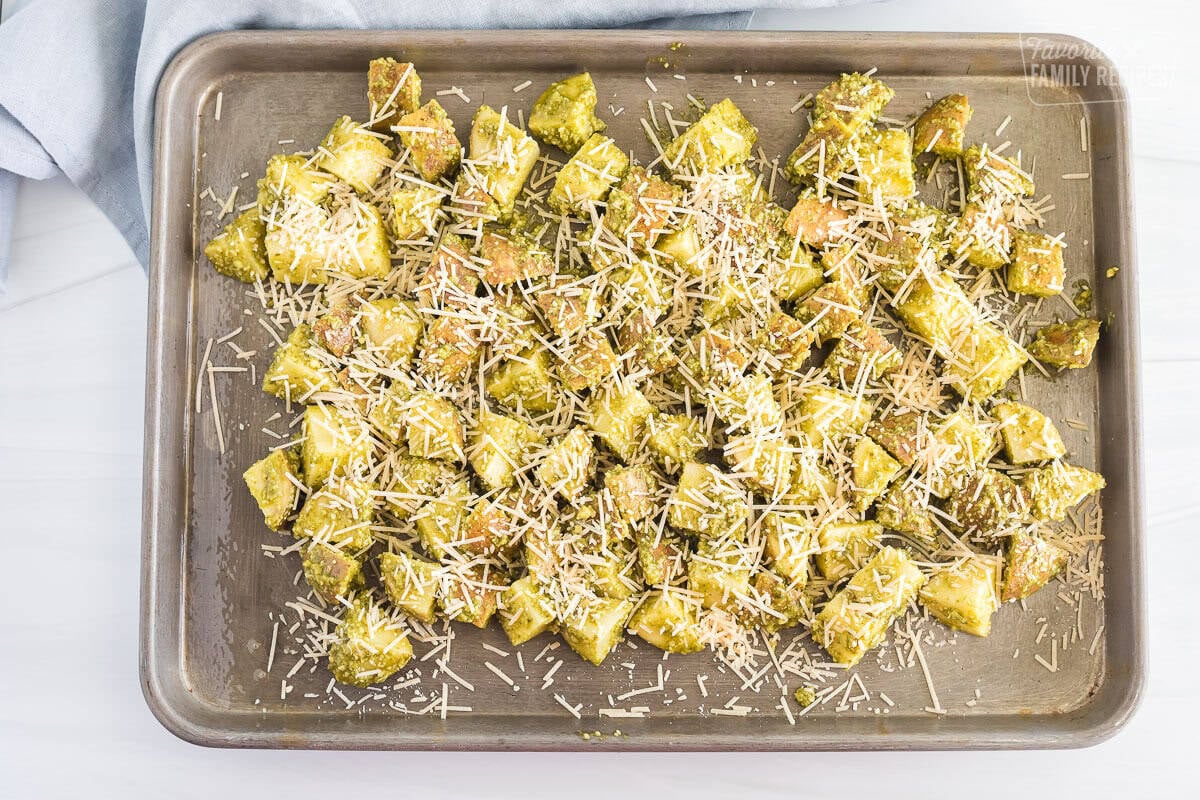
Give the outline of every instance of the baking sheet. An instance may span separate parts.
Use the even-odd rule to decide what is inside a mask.
[[[1059,57],[1015,35],[955,34],[611,32],[396,32],[245,32],[206,36],[180,53],[161,82],[158,99],[146,435],[142,676],[149,705],[169,729],[186,739],[207,745],[340,748],[651,749],[857,749],[1081,746],[1113,734],[1135,706],[1142,679],[1142,638],[1136,302],[1124,98],[1113,83],[1028,80],[1039,56]],[[221,453],[207,383],[195,385],[207,343],[242,327],[232,342],[257,352],[258,379],[274,341],[245,309],[258,309],[243,285],[214,273],[199,252],[225,221],[218,214],[236,184],[235,206],[253,200],[255,181],[270,153],[313,147],[340,113],[365,119],[364,74],[369,58],[386,54],[417,63],[427,96],[458,86],[470,103],[451,93],[438,96],[462,132],[479,102],[527,109],[547,82],[585,68],[593,73],[610,136],[648,162],[654,153],[638,122],[650,100],[685,110],[689,95],[710,102],[730,96],[758,128],[767,158],[790,153],[804,124],[795,102],[844,71],[874,67],[898,93],[885,114],[903,120],[943,93],[965,92],[976,109],[969,136],[996,144],[1008,138],[1034,162],[1040,191],[1054,196],[1047,228],[1067,233],[1068,282],[1090,280],[1099,316],[1113,319],[1093,369],[1046,380],[1028,375],[1030,401],[1077,426],[1059,425],[1073,461],[1104,472],[1105,601],[1069,602],[1048,589],[1029,599],[1027,613],[1011,603],[998,612],[991,638],[981,640],[940,629],[920,646],[927,669],[873,656],[829,685],[856,678],[844,694],[789,721],[772,668],[748,683],[706,654],[681,657],[623,643],[598,670],[561,647],[535,661],[549,635],[512,649],[500,630],[456,626],[451,668],[466,687],[428,661],[415,661],[421,682],[383,695],[341,687],[345,698],[326,692],[329,677],[322,665],[289,673],[302,654],[289,651],[298,558],[265,558],[260,546],[289,544],[265,528],[239,474],[276,441],[260,428],[278,406],[244,373],[214,374],[225,445]],[[1106,66],[1102,56],[1080,47],[1058,59],[1065,64]],[[609,707],[649,709],[641,719],[600,716]],[[214,364],[244,365],[220,342],[211,354]],[[929,713],[931,683],[945,713]],[[785,674],[788,692],[807,681]],[[542,678],[561,659],[548,689]],[[484,662],[513,679],[514,689]],[[1081,146],[1081,116],[1089,144]]]

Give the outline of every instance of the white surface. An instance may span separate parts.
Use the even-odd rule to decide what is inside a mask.
[[[1023,753],[739,755],[657,754],[642,755],[281,753],[204,750],[178,741],[157,724],[142,701],[136,674],[146,280],[122,242],[89,201],[64,182],[26,183],[21,189],[8,297],[0,308],[0,510],[4,533],[0,675],[0,797],[194,797],[375,795],[474,798],[610,797],[805,796],[848,785],[868,796],[938,796],[957,786],[974,798],[1038,796],[1189,796],[1200,777],[1190,738],[1200,712],[1194,596],[1195,516],[1200,509],[1193,481],[1200,434],[1193,415],[1200,387],[1194,318],[1200,303],[1200,276],[1195,263],[1195,211],[1184,195],[1200,183],[1200,115],[1184,62],[1199,19],[1185,4],[1018,1],[980,5],[908,2],[820,12],[760,14],[755,27],[802,28],[1062,31],[1086,37],[1106,49],[1133,82],[1140,278],[1143,305],[1144,381],[1149,526],[1151,670],[1144,705],[1127,729],[1109,743],[1081,752]]]

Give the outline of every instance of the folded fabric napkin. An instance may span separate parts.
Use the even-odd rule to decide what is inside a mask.
[[[848,0],[483,0],[467,4],[420,0],[210,0],[195,3],[172,0],[29,0],[0,26],[0,294],[3,290],[17,175],[41,180],[61,173],[87,193],[119,229],[144,267],[148,262],[153,100],[158,79],[172,56],[191,40],[213,31],[248,28],[332,29],[603,27],[625,26],[730,29],[747,27],[754,8],[778,7],[811,8],[838,5]]]

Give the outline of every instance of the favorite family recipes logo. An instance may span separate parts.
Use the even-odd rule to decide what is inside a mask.
[[[1122,85],[1120,73],[1104,53],[1089,43],[1075,38],[1038,35],[1022,35],[1019,40],[1027,91],[1034,105],[1055,105],[1083,103],[1115,102],[1115,97],[1107,90]]]

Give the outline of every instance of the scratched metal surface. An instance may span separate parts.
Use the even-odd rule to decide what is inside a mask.
[[[163,79],[159,99],[145,475],[142,679],[148,701],[161,720],[181,737],[209,745],[325,748],[873,749],[872,748],[1077,747],[1111,735],[1136,703],[1142,676],[1136,305],[1125,125],[1119,89],[1036,87],[1031,91],[1016,35],[755,33],[690,32],[284,32],[221,34],[190,45]],[[934,716],[922,671],[869,656],[856,670],[872,696],[840,711],[836,701],[788,724],[769,673],[758,692],[704,654],[671,657],[623,643],[599,669],[578,660],[565,646],[554,652],[563,662],[549,691],[538,690],[552,662],[532,659],[551,639],[548,634],[521,647],[528,677],[497,626],[482,632],[458,625],[452,663],[472,693],[419,662],[426,697],[449,684],[449,703],[474,712],[412,716],[387,707],[389,701],[410,702],[418,686],[350,709],[325,694],[328,672],[306,666],[286,681],[295,688],[283,701],[280,683],[297,659],[282,630],[272,671],[266,672],[274,610],[294,598],[298,557],[265,559],[259,545],[287,543],[264,528],[240,472],[276,441],[261,431],[262,421],[278,408],[243,374],[218,374],[227,450],[221,455],[215,437],[210,403],[195,413],[195,377],[205,342],[244,325],[237,342],[252,350],[260,377],[273,342],[242,308],[258,308],[243,286],[208,269],[198,251],[219,229],[205,186],[222,195],[239,184],[238,202],[248,202],[268,154],[316,145],[332,121],[343,112],[362,119],[365,63],[376,55],[391,54],[417,63],[427,94],[458,85],[472,101],[440,97],[461,132],[479,102],[527,109],[545,83],[583,68],[593,72],[609,133],[647,162],[653,154],[638,121],[649,98],[686,107],[686,92],[708,101],[731,97],[758,128],[767,156],[787,155],[803,129],[802,115],[788,110],[844,70],[879,67],[879,76],[898,91],[886,115],[905,120],[927,103],[926,93],[966,92],[976,109],[970,138],[999,143],[992,133],[1011,114],[1003,137],[1035,159],[1040,194],[1052,193],[1055,206],[1047,228],[1067,232],[1068,287],[1081,278],[1093,282],[1099,315],[1113,315],[1094,368],[1054,379],[1028,378],[1030,400],[1056,418],[1082,420],[1087,432],[1060,425],[1072,461],[1103,472],[1107,593],[1105,604],[1085,601],[1079,610],[1043,590],[1025,612],[1011,603],[998,612],[990,639],[953,636],[923,650],[946,714]],[[669,670],[668,691],[634,696],[616,706],[650,706],[645,719],[608,719],[597,716],[609,698],[655,683],[660,665]],[[1050,658],[1051,637],[1078,626],[1083,638],[1059,652],[1055,673],[1032,658]],[[734,696],[756,710],[744,718],[710,713]],[[1118,290],[1096,275],[1119,263],[1124,271]],[[578,732],[620,729],[624,735],[585,742]],[[518,680],[512,689],[483,665],[486,658]],[[1078,118],[1087,115],[1092,145],[1083,153]],[[582,709],[580,721],[552,697],[554,691]],[[514,654],[505,659],[480,647],[484,641]],[[1091,173],[1091,180],[1062,181],[1063,173]],[[707,675],[708,697],[701,697],[695,675]],[[213,119],[217,92],[224,93],[220,121]],[[511,89],[527,79],[534,84],[519,95]]]

